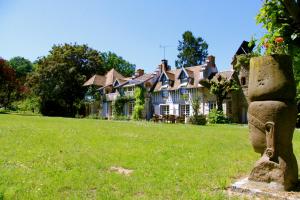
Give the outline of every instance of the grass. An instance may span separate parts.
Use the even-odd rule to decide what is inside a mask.
[[[248,127],[237,125],[216,125],[200,126],[169,124],[156,124],[144,122],[122,122],[85,119],[51,118],[36,116],[24,116],[8,114],[1,114],[0,119],[0,198],[9,199],[224,199],[228,198],[224,190],[235,179],[248,174],[259,155],[254,153],[248,139]],[[109,171],[110,166],[119,166],[134,170],[132,176],[125,176]],[[300,152],[300,136],[296,132],[294,141],[296,157]]]

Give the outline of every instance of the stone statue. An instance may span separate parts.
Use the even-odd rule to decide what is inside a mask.
[[[250,104],[248,110],[248,119],[250,134],[250,139],[255,152],[259,153],[263,156],[257,162],[251,172],[249,180],[264,182],[276,182],[282,184],[285,190],[292,190],[296,187],[298,180],[298,168],[296,159],[293,152],[292,139],[296,121],[297,111],[295,102],[296,90],[291,61],[289,57],[285,55],[268,56],[252,58],[250,62],[249,88],[248,92]]]

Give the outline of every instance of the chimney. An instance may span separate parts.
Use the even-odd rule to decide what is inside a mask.
[[[210,67],[216,67],[215,62],[215,57],[211,55],[210,54],[207,58],[207,65]]]
[[[142,69],[137,69],[135,73],[135,77],[139,77],[143,75],[144,75],[144,70]]]
[[[161,71],[168,71],[169,70],[168,61],[164,59],[160,61],[162,62],[160,66],[161,66]]]
[[[210,67],[216,67],[215,62],[215,57],[211,55],[209,55],[206,60],[207,66]]]

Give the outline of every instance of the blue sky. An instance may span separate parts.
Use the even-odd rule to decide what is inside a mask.
[[[196,36],[201,36],[209,45],[208,53],[216,56],[216,62],[220,71],[230,69],[231,58],[243,40],[248,40],[254,35],[258,37],[265,31],[255,23],[255,16],[262,4],[261,0],[162,0],[5,0],[0,0],[0,22],[1,26],[0,37],[0,56],[7,59],[17,56],[22,56],[33,61],[39,57],[47,55],[53,44],[71,43],[87,44],[91,47],[100,51],[112,51],[132,63],[136,64],[138,68],[143,68],[148,72],[153,71],[163,57],[163,51],[159,45],[170,45],[166,49],[166,57],[173,68],[175,60],[178,53],[177,46],[183,32],[189,29]]]

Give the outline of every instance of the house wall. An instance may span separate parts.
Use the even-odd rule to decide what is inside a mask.
[[[168,96],[164,98],[161,91],[152,93],[152,102],[153,106],[154,114],[161,115],[161,107],[164,105],[169,105],[169,114],[178,116],[181,114],[180,111],[180,105],[189,105],[189,115],[192,116],[193,114],[192,104],[192,100],[197,97],[201,98],[200,99],[199,103],[200,103],[199,113],[207,115],[211,109],[216,108],[216,100],[214,96],[210,94],[208,90],[205,88],[193,88],[191,89],[187,89],[187,98],[183,99],[181,94],[179,90],[176,90],[168,91]],[[226,114],[228,109],[227,102],[228,101],[224,101],[223,106],[224,113]]]

